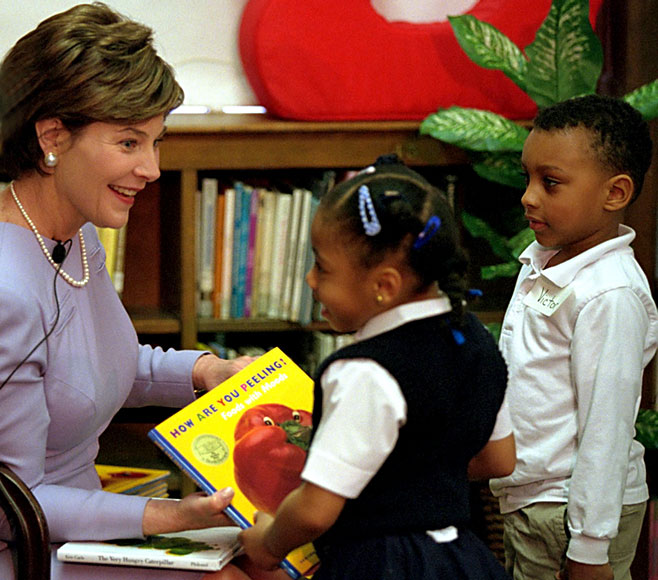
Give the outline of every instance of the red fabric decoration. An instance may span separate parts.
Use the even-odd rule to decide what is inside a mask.
[[[531,119],[537,111],[534,102],[500,71],[483,69],[472,62],[457,43],[449,22],[422,23],[388,22],[374,10],[369,0],[249,0],[243,13],[239,36],[240,55],[247,78],[260,102],[270,113],[285,118],[305,120],[344,120],[421,119],[440,108],[455,105],[489,110],[513,119]],[[551,5],[551,0],[480,0],[468,13],[497,27],[522,49],[532,42]],[[593,23],[603,0],[590,0],[590,17]]]

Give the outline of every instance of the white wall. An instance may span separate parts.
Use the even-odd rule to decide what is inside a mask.
[[[106,0],[106,3],[118,11],[153,28],[157,47],[160,53],[176,70],[177,77],[186,92],[186,104],[203,104],[219,110],[223,105],[240,104],[255,104],[255,98],[244,76],[237,48],[238,31],[241,12],[247,0]],[[45,18],[79,3],[81,0],[0,0],[0,54],[4,55],[18,39]]]

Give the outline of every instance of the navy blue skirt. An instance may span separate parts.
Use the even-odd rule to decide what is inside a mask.
[[[438,543],[425,533],[416,533],[405,535],[391,535],[361,539],[348,543],[323,548],[319,550],[321,563],[312,580],[501,580],[511,580],[504,569],[484,543],[472,531],[461,529],[456,540],[445,543]]]

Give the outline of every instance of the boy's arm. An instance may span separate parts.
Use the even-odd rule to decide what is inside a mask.
[[[571,537],[567,554],[568,559],[584,564],[606,564],[610,540],[616,535],[627,478],[630,447],[635,434],[634,425],[640,401],[645,341],[649,324],[648,315],[639,298],[629,288],[605,292],[584,307],[576,322],[572,344],[571,361],[575,401],[577,408],[577,457],[570,483],[567,512]]]
[[[280,505],[274,518],[264,513],[258,513],[253,527],[243,530],[239,536],[249,558],[262,568],[273,569],[295,548],[312,541],[318,537],[332,526],[343,509],[346,499],[340,496],[308,482],[303,482],[300,486],[289,494]]]
[[[480,452],[470,460],[468,467],[468,476],[470,481],[486,480],[491,478],[507,476],[513,472],[516,462],[516,452],[515,441],[513,433],[501,439],[490,440]]]
[[[562,571],[558,573],[557,580],[614,580],[614,575],[613,570],[610,564],[592,565],[582,564],[568,559],[566,567],[566,571]]]

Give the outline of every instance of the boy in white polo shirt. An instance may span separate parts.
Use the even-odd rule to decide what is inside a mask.
[[[537,239],[519,257],[523,265],[503,323],[500,346],[509,368],[508,398],[517,446],[517,465],[512,475],[490,482],[505,515],[506,566],[515,580],[554,580],[556,576],[571,580],[613,580],[628,580],[648,498],[642,446],[634,439],[634,425],[641,398],[643,371],[655,353],[658,336],[658,314],[647,280],[629,247],[636,233],[623,223],[625,208],[638,196],[651,159],[651,142],[648,127],[637,110],[620,100],[590,94],[540,110],[524,146],[522,158],[528,185],[521,202]]]

